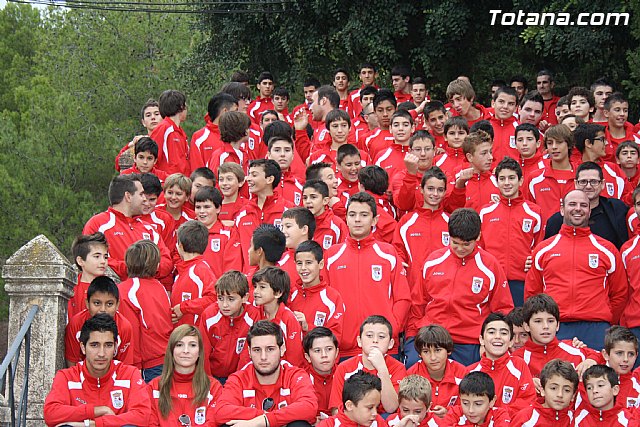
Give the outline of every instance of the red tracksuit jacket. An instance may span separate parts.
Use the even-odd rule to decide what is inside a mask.
[[[325,254],[329,283],[340,292],[345,304],[345,311],[343,329],[343,339],[340,343],[341,356],[351,356],[360,353],[356,341],[362,321],[370,315],[377,314],[382,315],[390,321],[393,327],[394,339],[405,326],[410,305],[410,293],[406,278],[406,273],[401,261],[392,245],[377,241],[371,235],[359,241],[349,237],[344,243],[332,246]]]
[[[492,153],[494,158],[494,163],[497,164],[506,156],[510,157],[517,160],[519,157],[519,152],[516,146],[515,129],[519,124],[514,116],[511,117],[505,120],[501,120],[494,116],[490,120],[491,126],[493,127],[494,133]]]
[[[304,183],[304,179],[300,179],[289,170],[282,172],[282,176],[280,181],[276,188],[274,188],[274,193],[278,193],[279,197],[291,203],[296,206],[302,206],[302,192]]]
[[[251,362],[228,378],[223,391],[216,404],[215,418],[217,425],[224,424],[233,419],[248,420],[262,415],[266,415],[270,426],[283,426],[293,421],[302,420],[314,423],[318,407],[317,400],[309,376],[303,369],[294,366],[283,360],[280,367],[280,374],[275,385],[260,385],[256,376],[254,367]],[[269,397],[274,400],[273,408],[266,412],[262,411],[262,403],[264,399]]]
[[[82,422],[87,419],[94,420],[97,427],[119,427],[125,425],[133,425],[144,426],[148,425],[151,413],[150,401],[147,386],[142,379],[139,370],[132,366],[113,361],[107,374],[101,378],[95,378],[90,375],[83,363],[67,369],[62,369],[57,372],[54,378],[51,390],[46,398],[44,405],[44,422],[51,427],[68,422]],[[116,415],[106,415],[95,418],[93,409],[97,406],[108,406]]]
[[[487,205],[481,209],[479,213],[482,223],[482,239],[481,246],[499,260],[505,272],[507,279],[524,281],[526,275],[524,268],[527,257],[531,255],[533,249],[543,236],[542,230],[544,226],[541,222],[541,210],[537,205],[526,201],[521,197],[510,199],[500,196],[500,202]]]
[[[404,159],[405,155],[411,150],[408,145],[405,146],[400,144],[392,143],[387,148],[380,150],[374,160],[374,164],[384,169],[387,173],[389,177],[389,182],[391,182],[396,174],[407,169],[405,168]]]
[[[71,318],[65,329],[65,359],[70,362],[77,363],[85,359],[85,357],[82,353],[80,345],[80,333],[83,325],[90,317],[88,309],[85,309]],[[117,352],[115,359],[125,364],[133,364],[133,355],[135,351],[132,345],[133,335],[131,323],[117,311],[114,317],[117,327],[118,333],[118,337],[116,345]]]
[[[250,117],[254,123],[259,124],[261,120],[262,113],[268,110],[274,110],[275,108],[271,97],[263,98],[257,97],[247,106],[247,113]]]
[[[205,161],[207,167],[208,167],[217,174],[219,166],[224,163],[229,162],[235,163],[240,165],[245,173],[246,174],[248,173],[249,163],[249,155],[243,147],[236,150],[230,143],[224,143],[222,147],[214,151],[209,159]]]
[[[87,297],[87,291],[90,283],[81,281],[82,274],[81,270],[78,274],[77,283],[74,289],[74,295],[69,299],[68,304],[68,310],[67,317],[68,321],[72,318],[77,314],[86,309]]]
[[[172,308],[178,304],[183,315],[175,327],[185,324],[197,326],[199,322],[199,317],[206,308],[215,303],[217,298],[215,290],[215,284],[217,278],[204,258],[200,255],[188,261],[182,261],[177,264],[178,274],[173,285],[170,300]]]
[[[448,408],[459,404],[459,384],[468,371],[467,367],[451,359],[448,359],[444,376],[441,381],[436,381],[431,377],[425,364],[420,360],[407,371],[407,375],[411,375],[416,374],[427,378],[431,384],[432,390],[432,408],[436,406],[440,406]]]
[[[225,379],[240,368],[240,355],[245,352],[246,337],[249,329],[260,317],[259,311],[254,305],[244,304],[244,312],[236,318],[231,318],[220,313],[217,304],[213,304],[205,309],[201,316],[199,328],[205,344],[205,365],[212,376]]]
[[[621,138],[615,138],[611,135],[610,130],[608,123],[605,127],[605,134],[608,143],[605,147],[605,154],[606,152],[605,160],[615,162],[615,153],[619,144],[626,140],[630,140],[640,144],[640,137],[634,129],[634,125],[629,122],[625,122],[624,127],[625,135]]]
[[[420,207],[402,217],[398,223],[394,233],[393,244],[404,265],[408,268],[410,288],[418,280],[425,260],[429,254],[438,249],[448,247],[449,243],[448,221],[450,216],[441,209],[433,210],[427,208]]]
[[[545,168],[540,170],[537,174],[532,175],[527,178],[522,188],[524,198],[531,201],[540,207],[542,212],[542,223],[546,225],[547,219],[560,210],[560,201],[567,193],[575,188],[574,182],[575,172],[574,167],[570,170],[554,170],[549,163],[545,162]]]
[[[445,153],[435,157],[433,164],[441,169],[447,177],[450,184],[455,183],[456,177],[455,178],[456,172],[465,167],[469,167],[467,160],[462,148],[452,148],[447,145],[444,147]]]
[[[407,212],[423,207],[424,203],[423,193],[420,187],[423,174],[419,172],[415,175],[408,174],[406,169],[397,173],[391,183],[391,188],[393,195],[393,199],[396,209]],[[455,178],[453,184],[448,182],[442,205],[443,209],[447,212],[452,212],[456,209],[465,205],[466,201],[466,193],[465,189],[459,189],[455,187]]]
[[[282,357],[285,360],[295,366],[304,367],[307,362],[304,356],[304,351],[302,345],[302,329],[300,324],[297,320],[291,309],[280,302],[279,307],[274,319],[267,319],[264,313],[264,306],[259,306],[260,317],[259,320],[269,320],[277,325],[279,325],[282,331],[286,348],[285,353]]]
[[[476,344],[480,333],[480,325],[477,320],[492,312],[500,311],[508,313],[513,309],[512,299],[503,270],[498,260],[491,254],[477,246],[470,255],[462,259],[457,256],[448,248],[437,250],[428,257],[423,268],[421,282],[413,287],[411,313],[409,323],[413,328],[407,330],[407,336],[415,336],[419,328],[433,323],[440,324],[450,332],[455,343],[466,344]]]
[[[480,371],[489,374],[494,382],[497,399],[494,406],[506,408],[510,415],[514,415],[521,410],[531,405],[536,400],[536,393],[532,375],[527,365],[521,358],[512,356],[507,352],[503,356],[496,360],[491,360],[484,355],[479,362],[469,367],[469,372]]]
[[[316,372],[309,362],[304,368],[309,375],[310,380],[313,385],[315,394],[318,402],[318,408],[317,417],[323,414],[330,417],[331,411],[329,403],[333,380],[337,366],[334,364],[331,374],[324,376]]]
[[[636,236],[624,243],[620,250],[623,262],[628,276],[629,296],[627,303],[620,320],[620,324],[626,327],[631,328],[640,326],[640,240],[640,236]]]
[[[222,147],[223,143],[220,137],[220,133],[218,125],[213,123],[208,120],[208,113],[205,119],[207,121],[206,126],[195,132],[192,136],[189,148],[189,162],[192,171],[204,166],[215,150],[216,150]]]
[[[363,354],[359,354],[339,364],[335,372],[331,392],[329,403],[329,408],[336,408],[343,410],[342,394],[345,381],[360,370],[378,376],[378,371],[374,369],[372,370],[366,368],[362,360]],[[389,355],[385,355],[385,361],[393,385],[396,392],[398,391],[400,381],[407,375],[404,365]],[[378,408],[379,413],[385,412],[381,402]]]
[[[519,161],[525,180],[529,177],[539,172],[540,170],[546,168],[545,163],[543,160],[542,154],[540,151],[536,151],[536,153],[533,157],[526,159],[522,158],[520,155],[515,159]]]
[[[321,162],[328,163],[333,167],[334,171],[338,172],[337,167],[337,150],[332,149],[330,145],[314,152],[309,156],[308,163],[309,165],[319,163]],[[364,150],[359,150],[360,152],[361,164],[363,167],[370,163],[370,159],[368,154]]]
[[[293,311],[298,311],[304,313],[310,332],[314,327],[323,326],[329,328],[340,342],[342,335],[343,324],[345,307],[341,295],[335,288],[331,287],[325,282],[309,288],[303,288],[301,280],[298,280],[296,290],[293,291],[288,306]]]
[[[209,242],[203,255],[204,259],[210,267],[216,277],[218,278],[227,271],[232,270],[242,271],[243,267],[242,258],[242,249],[238,231],[235,226],[228,227],[222,224],[219,218],[209,229]]]
[[[154,166],[150,172],[148,172],[156,176],[160,181],[163,186],[164,182],[168,176],[168,174],[162,170],[161,170]],[[135,174],[139,174],[143,173],[139,171],[136,166],[134,162],[134,165],[131,167],[120,172],[121,175]]]
[[[583,409],[575,414],[573,426],[578,427],[604,426],[611,427],[619,426],[632,427],[637,427],[639,424],[634,414],[631,410],[624,408],[619,404],[616,404],[612,409],[604,411],[598,410],[589,405],[589,409]]]
[[[133,364],[137,367],[144,369],[162,365],[169,337],[173,329],[170,302],[163,285],[153,278],[130,278],[118,285],[121,300],[120,309],[121,314],[131,323],[133,335],[133,343],[135,351]]]
[[[383,151],[394,143],[394,138],[389,130],[384,130],[380,128],[375,128],[365,139],[364,143],[365,147],[363,147],[369,154],[370,158],[375,159],[380,152]]]
[[[544,345],[535,344],[532,340],[528,340],[523,347],[513,352],[513,356],[521,357],[527,364],[531,373],[534,377],[538,377],[543,367],[550,361],[557,358],[570,362],[575,368],[588,358],[598,361],[600,358],[600,353],[588,348],[578,349],[572,346],[572,342],[569,340],[560,341],[556,338],[548,344]]]
[[[316,217],[316,229],[314,233],[313,240],[322,246],[324,250],[329,249],[332,245],[344,242],[349,234],[349,229],[343,220],[336,216],[330,208],[326,207],[324,212]]]
[[[336,416],[332,416],[319,422],[315,427],[364,427],[348,418],[346,414],[341,410],[340,410]],[[385,420],[378,414],[376,418],[372,424],[365,427],[386,427],[388,426]]]
[[[240,195],[238,195],[235,202],[231,203],[223,203],[217,218],[221,221],[226,220],[231,221],[235,221],[237,214],[249,203],[247,199]]]
[[[626,184],[626,176],[617,164],[600,160],[596,163],[602,168],[603,173],[604,187],[600,194],[604,197],[622,199]]]
[[[479,212],[483,206],[494,202],[500,198],[500,192],[497,186],[497,181],[494,175],[490,170],[479,174],[475,172],[471,178],[466,183],[466,200],[465,207],[473,208],[477,212]]]
[[[534,401],[532,405],[523,409],[513,416],[511,422],[511,427],[546,427],[550,426],[563,427],[569,427],[573,419],[573,412],[570,407],[570,406],[561,411],[557,411],[551,408],[544,408],[541,403]]]
[[[550,295],[559,304],[561,321],[600,321],[612,323],[618,322],[627,302],[627,278],[620,254],[613,244],[591,233],[588,227],[576,228],[563,224],[558,235],[545,240],[536,247],[533,253],[533,265],[526,275],[524,299],[543,292]]]
[[[484,422],[480,424],[474,424],[468,421],[462,410],[462,406],[455,406],[449,410],[444,419],[438,421],[438,425],[442,427],[456,427],[461,426],[484,427],[510,427],[510,415],[504,408],[491,408],[485,418]]]
[[[158,160],[155,166],[168,174],[181,173],[188,177],[191,171],[188,158],[188,148],[187,136],[184,130],[180,127],[169,117],[165,117],[156,127],[152,132],[150,136],[158,145],[159,151]]]
[[[173,251],[176,247],[177,237],[175,231],[177,229],[174,218],[166,210],[158,209],[159,210],[154,209],[151,213],[140,216],[141,219],[151,225],[161,237],[165,245],[169,251]]]
[[[196,406],[193,401],[194,395],[192,381],[195,373],[187,374],[181,374],[174,371],[170,395],[172,403],[171,410],[165,419],[161,414],[158,406],[160,394],[159,382],[161,377],[154,378],[149,384],[149,390],[152,409],[151,414],[150,426],[155,427],[182,427],[183,424],[178,421],[179,417],[184,414],[189,415],[192,425],[203,425],[209,427],[215,427],[214,410],[216,400],[218,399],[222,392],[222,387],[218,380],[210,377],[211,383],[207,399]]]
[[[109,255],[108,264],[123,281],[127,278],[127,269],[124,261],[126,251],[131,244],[143,239],[151,240],[158,245],[161,255],[161,260],[156,277],[167,277],[173,269],[173,264],[170,252],[155,229],[138,217],[130,218],[109,206],[108,211],[97,214],[87,221],[83,229],[83,234],[92,234],[99,231],[104,234],[109,244]]]

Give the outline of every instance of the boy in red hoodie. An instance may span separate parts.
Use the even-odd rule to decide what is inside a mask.
[[[172,321],[175,327],[185,324],[197,325],[199,317],[205,308],[214,303],[216,296],[214,285],[216,277],[203,255],[207,247],[209,233],[206,227],[200,222],[193,220],[187,222],[180,226],[177,232],[178,236],[178,244],[177,249],[182,261],[177,263],[178,274],[171,291]]]
[[[180,125],[186,121],[187,115],[187,111],[186,98],[184,94],[176,90],[166,90],[161,95],[159,99],[159,105],[160,113],[163,119],[153,130],[149,135],[157,144],[159,148],[159,155],[156,167],[162,170],[168,174],[181,173],[187,176],[190,174],[190,167],[188,159],[188,148],[187,135]]]
[[[324,269],[324,252],[318,243],[310,239],[301,243],[295,251],[295,262],[298,275],[297,285],[292,293],[290,307],[301,325],[303,333],[307,333],[316,327],[323,326],[329,328],[339,341],[342,335],[343,317],[345,308],[340,293],[334,288],[329,286],[321,274]]]
[[[573,419],[572,403],[576,395],[579,379],[574,367],[569,362],[558,359],[554,359],[547,363],[540,374],[542,388],[541,392],[544,402],[535,401],[532,405],[522,410],[512,417],[511,423],[512,427],[523,427],[548,426],[569,427]]]
[[[336,370],[339,352],[338,347],[338,340],[329,328],[318,326],[306,334],[303,340],[303,346],[307,363],[304,368],[307,372],[313,385],[318,402],[318,412],[316,417],[318,421],[328,418],[331,414],[329,403],[331,388],[332,390],[333,377]]]
[[[131,168],[121,171],[121,174],[144,173],[151,173],[157,176],[160,180],[162,184],[168,175],[167,173],[157,168],[156,166],[158,159],[158,145],[154,140],[148,137],[144,136],[135,143],[134,154],[135,152],[134,164]]]
[[[308,180],[303,187],[303,199],[304,207],[308,209],[314,215],[316,222],[316,227],[313,237],[314,241],[318,242],[325,250],[330,248],[332,245],[344,242],[349,233],[348,228],[344,221],[335,215],[329,207],[329,188],[325,182],[320,180]]]
[[[87,290],[91,283],[96,277],[104,275],[108,262],[108,244],[105,235],[101,232],[97,232],[89,235],[81,235],[76,238],[72,244],[72,252],[73,258],[79,271],[77,283],[74,289],[74,294],[68,302],[68,319],[81,312],[85,307],[85,302],[87,299]]]
[[[143,379],[147,382],[160,375],[162,371],[165,352],[169,337],[173,329],[170,302],[164,287],[161,283],[154,278],[160,261],[160,252],[158,248],[151,240],[140,240],[129,247],[125,255],[125,261],[129,278],[118,285],[121,298],[120,311],[132,325],[134,346],[135,350],[133,364],[142,370]]]
[[[620,388],[618,376],[613,368],[603,365],[595,365],[586,370],[582,376],[589,402],[588,408],[580,411],[575,416],[573,425],[577,427],[602,426],[612,427],[614,426],[637,427],[639,422],[633,417],[632,411],[624,407],[622,403],[616,401]]]
[[[398,411],[387,419],[388,425],[392,427],[437,427],[438,424],[431,409],[432,402],[431,397],[432,392],[431,385],[427,379],[418,375],[409,375],[400,382],[398,394],[399,406]]]
[[[637,408],[640,401],[640,371],[634,370],[638,354],[638,342],[636,337],[631,330],[622,326],[615,325],[608,330],[605,336],[605,346],[602,352],[606,364],[615,370],[619,377],[620,390],[616,400],[623,408]]]

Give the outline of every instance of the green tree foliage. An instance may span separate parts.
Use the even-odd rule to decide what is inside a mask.
[[[298,92],[301,81],[308,74],[316,75],[326,82],[331,81],[333,69],[338,66],[345,66],[355,74],[361,62],[372,62],[379,65],[386,85],[389,81],[388,71],[396,63],[410,64],[416,72],[430,78],[432,91],[441,97],[448,82],[460,74],[469,75],[480,94],[488,92],[490,80],[497,78],[509,79],[514,74],[528,75],[533,84],[535,72],[545,67],[554,69],[561,84],[587,84],[604,74],[617,82],[630,76],[625,54],[637,45],[637,38],[631,37],[628,27],[565,27],[551,26],[539,27],[490,25],[492,9],[513,12],[519,10],[537,12],[554,11],[571,13],[621,11],[628,10],[627,2],[621,0],[519,1],[405,0],[371,0],[367,2],[336,0],[293,0],[275,4],[254,3],[235,7],[240,11],[233,14],[214,13],[200,15],[200,27],[206,36],[191,57],[201,64],[226,64],[232,68],[244,69],[254,76],[264,69],[274,72],[277,79]],[[222,7],[201,2],[200,6],[219,12]],[[357,86],[357,77],[352,75],[352,84]]]

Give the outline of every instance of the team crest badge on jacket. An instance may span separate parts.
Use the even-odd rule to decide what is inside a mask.
[[[294,201],[295,205],[300,205],[301,200],[302,196],[301,193],[295,192],[294,195]]]
[[[607,194],[611,197],[613,197],[615,193],[615,188],[613,183],[607,182],[606,185]]]
[[[151,236],[150,233],[145,233],[147,232],[143,233],[142,232],[142,236],[144,240],[151,240]]]
[[[513,397],[513,393],[514,391],[513,387],[505,386],[503,388],[503,392],[502,399],[503,403],[508,404],[510,403]]]
[[[333,236],[329,235],[325,235],[323,241],[323,247],[325,250],[330,248],[332,246],[333,242]]]
[[[441,235],[441,241],[444,247],[445,246],[449,246],[450,237],[448,232],[444,232],[444,230]]]
[[[314,326],[318,327],[320,326],[324,326],[326,319],[326,313],[318,311],[316,311],[315,316],[314,322]]]
[[[219,252],[220,250],[220,239],[212,239],[211,242],[211,248],[213,252]]]
[[[249,138],[248,141],[248,145],[251,150],[254,150],[255,146],[255,139],[253,138]]]
[[[246,342],[246,338],[244,337],[237,339],[236,348],[236,354],[240,354],[244,348],[245,342]]]
[[[372,279],[375,281],[381,281],[382,279],[382,266],[380,265],[372,265],[371,267],[372,275]]]
[[[475,295],[476,294],[480,293],[481,290],[483,285],[483,279],[479,277],[473,277],[472,286],[472,291]]]
[[[522,231],[526,233],[530,232],[532,227],[532,222],[534,222],[530,219],[523,219],[522,227]]]
[[[598,267],[599,259],[599,255],[597,254],[589,254],[589,267],[592,268],[596,268]]]
[[[113,407],[116,409],[122,409],[124,405],[124,401],[123,394],[122,390],[114,390],[110,392]]]
[[[196,408],[195,415],[195,419],[194,421],[196,425],[202,425],[205,423],[206,419],[206,409],[203,405],[203,407],[200,407]]]

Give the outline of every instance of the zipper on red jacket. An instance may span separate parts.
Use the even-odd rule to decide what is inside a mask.
[[[603,411],[600,410],[599,413],[599,421],[603,421]]]
[[[559,419],[559,412],[557,411],[555,411],[555,420],[558,421],[559,421],[560,417]]]

